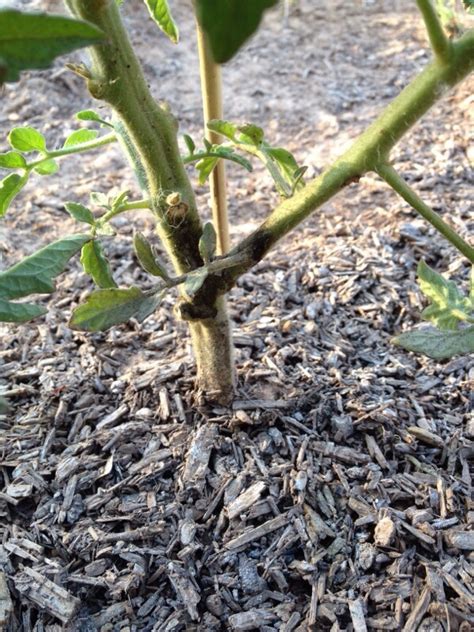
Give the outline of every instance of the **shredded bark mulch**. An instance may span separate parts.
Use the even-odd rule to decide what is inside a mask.
[[[0,383],[12,409],[0,418],[0,629],[15,632],[246,631],[276,632],[393,630],[439,632],[474,630],[474,544],[472,492],[474,358],[466,356],[439,363],[401,351],[389,342],[396,333],[417,323],[424,303],[415,283],[419,258],[466,285],[469,271],[463,259],[375,178],[368,177],[331,202],[240,281],[230,296],[239,380],[238,396],[230,410],[206,405],[193,388],[193,365],[184,325],[173,320],[173,295],[142,325],[134,323],[95,336],[70,331],[65,324],[71,309],[92,287],[77,264],[59,281],[47,318],[24,327],[1,326]],[[226,71],[234,118],[245,117],[267,126],[269,138],[285,144],[315,173],[348,141],[428,60],[422,28],[411,3],[398,2],[398,10],[387,14],[382,1],[361,6],[335,2],[329,19],[303,0],[293,8],[286,26],[280,13],[269,15],[267,27]],[[467,83],[442,102],[402,144],[394,156],[397,166],[423,197],[467,235],[473,234],[472,175],[466,135],[472,116],[473,97]],[[7,263],[72,228],[61,203],[93,191],[134,186],[123,162],[112,148],[109,158],[95,157],[80,177],[77,166],[64,162],[63,180],[27,189],[3,226],[1,250]],[[60,135],[58,124],[35,100],[72,112],[88,105],[82,86],[58,65],[49,73],[37,74],[6,90],[2,138],[18,118]],[[250,177],[231,169],[233,235],[236,240],[255,226],[277,199],[266,176],[258,168]],[[148,283],[131,256],[131,225],[117,218],[117,237],[106,246],[120,285]],[[187,71],[193,44],[185,44],[173,72],[190,84],[190,99],[173,106],[183,113],[182,127],[198,130],[200,118],[196,88]],[[281,98],[268,101],[270,68],[282,73]],[[129,18],[133,36],[141,43],[139,5],[131,2]],[[163,72],[162,89],[172,95],[176,77]],[[184,7],[177,10],[185,33],[193,27]],[[261,97],[249,75],[262,72]],[[151,234],[152,221],[142,214],[137,223]],[[313,30],[322,26],[320,47],[314,47]],[[152,51],[142,51],[145,64],[152,64]],[[206,208],[206,190],[198,190],[202,208]],[[385,39],[376,42],[371,34],[377,27]]]

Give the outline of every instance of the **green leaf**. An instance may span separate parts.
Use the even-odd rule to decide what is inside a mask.
[[[91,211],[86,207],[81,204],[76,203],[72,202],[69,202],[64,205],[66,209],[72,217],[78,221],[92,225],[95,225],[95,219]]]
[[[63,146],[64,148],[83,144],[91,141],[97,138],[99,132],[96,130],[82,129],[78,129],[73,132],[69,135],[65,141]]]
[[[208,275],[208,271],[204,268],[199,268],[194,271],[188,274],[186,280],[184,284],[184,289],[187,295],[191,298],[193,298],[201,288]]]
[[[71,328],[93,332],[101,331],[134,318],[141,322],[156,310],[161,300],[161,294],[146,295],[139,288],[133,287],[126,289],[109,289],[99,290],[89,295],[85,304],[81,305],[74,310],[70,323]]]
[[[149,11],[152,18],[159,27],[169,38],[175,45],[179,39],[179,33],[178,28],[172,17],[167,0],[145,0],[145,3]]]
[[[25,185],[28,179],[28,174],[21,175],[13,173],[5,177],[0,183],[0,218],[4,216],[12,201]]]
[[[401,334],[393,339],[392,342],[410,351],[422,353],[434,359],[443,359],[450,358],[456,355],[474,353],[474,328],[473,326],[455,331],[444,331],[437,329],[425,329],[415,330]]]
[[[53,159],[49,159],[44,161],[40,164],[34,168],[34,171],[43,176],[47,175],[51,175],[57,172],[59,168],[58,163]]]
[[[82,110],[75,115],[78,120],[88,121],[92,121],[100,123],[102,125],[113,128],[114,126],[109,122],[102,118],[101,118],[99,114],[92,110]]]
[[[7,299],[19,298],[37,293],[50,293],[54,291],[54,278],[63,272],[69,259],[81,249],[84,244],[92,238],[88,235],[77,234],[63,238],[46,246],[0,274],[0,297]]]
[[[257,29],[260,23],[263,12],[268,8],[277,4],[278,0],[196,0],[196,13],[201,26],[207,35],[215,62],[223,63],[231,59],[243,44]]]
[[[215,254],[217,241],[217,236],[214,228],[211,222],[206,222],[203,227],[203,231],[198,245],[200,254],[203,259],[205,263],[209,263]]]
[[[9,151],[0,155],[0,168],[13,169],[21,168],[25,168],[27,163],[23,155],[15,151]]]
[[[211,119],[207,124],[208,129],[215,132],[220,134],[225,137],[235,142],[237,131],[237,126],[230,122],[225,120],[217,119]]]
[[[110,204],[109,199],[107,195],[101,192],[91,192],[90,197],[91,202],[96,205],[107,209],[110,209]]]
[[[196,146],[193,140],[189,135],[185,134],[184,135],[183,137],[190,155],[193,155],[196,148]]]
[[[474,0],[463,0],[464,7],[468,13],[474,15]]]
[[[200,185],[204,184],[218,162],[219,158],[215,157],[207,157],[200,160],[196,164],[196,169],[198,170],[199,174],[198,180]]]
[[[95,283],[101,288],[105,289],[117,287],[112,275],[109,264],[104,254],[100,243],[96,240],[91,240],[82,246],[81,256],[80,260],[85,272],[90,275]]]
[[[103,38],[102,32],[94,26],[85,22],[57,15],[50,15],[43,13],[26,13],[11,9],[2,9],[0,13],[0,56],[5,68],[4,81],[18,81],[21,70],[48,68],[56,56],[67,53],[77,48],[96,43]]]
[[[460,321],[469,319],[469,310],[468,300],[458,289],[455,284],[451,281],[446,280],[443,276],[431,269],[424,261],[420,261],[417,270],[420,288],[424,295],[432,301],[432,305],[426,308],[422,313],[423,318],[432,322],[438,327],[443,330],[456,329]]]
[[[8,135],[8,141],[13,148],[23,152],[40,151],[46,151],[46,142],[44,136],[37,130],[28,126],[23,127],[19,127],[12,129]]]
[[[149,242],[140,232],[135,232],[133,244],[135,252],[140,264],[145,271],[154,276],[160,277],[168,281],[169,276],[163,263],[157,259]]]
[[[14,303],[0,298],[0,322],[8,322],[23,323],[46,313],[47,309],[41,306],[27,303]]]
[[[201,185],[205,182],[216,165],[219,159],[225,159],[236,163],[243,167],[250,172],[252,169],[252,165],[246,158],[235,152],[233,148],[221,145],[209,145],[205,152],[197,152],[192,156],[196,161],[196,168],[199,173],[199,182]],[[206,155],[208,152],[214,154],[210,156]]]
[[[251,124],[245,124],[238,127],[238,131],[245,136],[242,142],[249,142],[257,147],[260,146],[263,141],[264,137],[264,133],[263,129],[255,125]]]

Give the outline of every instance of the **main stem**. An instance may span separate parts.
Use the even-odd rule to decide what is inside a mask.
[[[74,15],[97,25],[106,34],[106,43],[89,48],[92,62],[88,87],[93,97],[106,101],[113,109],[117,121],[115,127],[123,148],[130,161],[140,183],[150,198],[152,209],[157,219],[157,230],[178,274],[184,274],[203,265],[198,246],[202,230],[193,191],[179,152],[176,121],[166,106],[158,104],[151,95],[139,62],[135,55],[121,20],[116,0],[66,0]],[[233,393],[234,373],[229,322],[223,301],[216,293],[205,293],[204,297],[196,296],[192,302],[184,294],[178,312],[189,321],[197,367],[198,386],[207,394],[222,402],[227,402]],[[178,193],[180,201],[178,205],[167,202],[171,193]]]

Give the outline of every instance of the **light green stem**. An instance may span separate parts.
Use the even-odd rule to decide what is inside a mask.
[[[324,203],[350,183],[358,181],[361,176],[370,171],[377,171],[379,166],[388,162],[390,152],[396,144],[408,131],[446,92],[469,74],[474,68],[474,30],[470,30],[456,42],[452,43],[448,61],[436,59],[409,84],[383,111],[373,124],[355,140],[351,147],[319,176],[291,198],[282,202],[269,216],[258,229],[236,247],[232,252],[246,251],[251,262],[234,273],[234,279],[258,262],[275,243],[299,224]]]
[[[432,4],[431,0],[417,0],[418,7],[423,17],[431,46],[435,55],[441,59],[447,59],[450,52],[450,43],[445,33],[435,9]]]
[[[152,209],[152,203],[150,199],[143,199],[134,202],[126,203],[122,204],[116,208],[111,210],[102,216],[99,220],[100,225],[103,225],[114,217],[120,214],[128,211],[146,209]]]
[[[115,133],[111,133],[101,137],[78,145],[74,145],[56,150],[44,152],[46,156],[31,163],[27,164],[27,169],[31,170],[32,169],[46,161],[46,160],[59,158],[73,154],[80,153],[92,150],[117,141],[117,137]]]
[[[386,164],[378,167],[377,172],[397,193],[421,215],[440,233],[457,249],[469,259],[471,263],[474,263],[474,249],[455,231],[432,209],[426,204],[421,199],[409,186],[391,165]]]

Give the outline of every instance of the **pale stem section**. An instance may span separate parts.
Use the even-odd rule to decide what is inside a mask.
[[[198,49],[199,53],[201,85],[205,131],[206,138],[213,144],[221,143],[221,136],[207,128],[207,124],[210,119],[223,119],[221,66],[214,62],[205,35],[196,21]],[[229,229],[227,207],[225,165],[223,160],[219,160],[209,177],[213,223],[217,234],[217,254],[226,254],[230,248]]]

